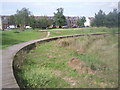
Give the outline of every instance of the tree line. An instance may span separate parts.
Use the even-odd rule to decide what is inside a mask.
[[[66,19],[64,15],[63,14],[63,8],[59,8],[57,9],[57,13],[54,13],[54,15],[53,19],[50,18],[46,16],[41,16],[41,17],[37,19],[33,16],[35,15],[32,15],[30,11],[28,10],[30,9],[24,8],[20,9],[22,10],[17,10],[16,14],[15,15],[11,15],[10,17],[9,24],[12,25],[16,25],[22,29],[24,29],[26,25],[28,25],[32,27],[33,29],[36,28],[45,28],[50,26],[51,25],[56,25],[60,27],[64,25],[66,25]]]
[[[42,16],[39,18],[38,19],[32,15],[30,11],[28,10],[30,9],[24,8],[20,9],[22,10],[17,10],[16,14],[10,16],[9,24],[12,25],[18,25],[16,26],[21,28],[19,29],[24,29],[26,25],[30,26],[34,29],[35,28],[44,28],[48,27],[52,25],[55,26],[59,26],[61,29],[61,26],[66,26],[67,24],[65,16],[63,14],[64,9],[62,8],[58,8],[56,13],[54,13],[54,17],[52,19],[46,16]],[[107,14],[101,10],[98,10],[100,11],[96,14],[95,12],[95,18],[92,20],[91,25],[91,26],[102,27],[100,26],[111,27],[117,27],[119,25],[120,27],[120,12],[117,11],[117,9],[115,9],[111,12],[110,12]],[[85,21],[86,23],[86,19],[84,16],[80,18],[81,19],[76,20],[76,25],[79,26],[84,26]]]
[[[10,16],[9,24],[12,25],[18,25],[16,26],[21,28],[19,29],[24,29],[26,25],[31,26],[33,29],[38,28],[45,28],[50,26],[52,25],[54,26],[52,27],[57,26],[60,28],[63,26],[67,26],[67,24],[65,16],[63,14],[64,9],[62,8],[58,8],[56,13],[54,13],[54,17],[52,19],[46,16],[42,16],[39,18],[35,18],[34,15],[32,15],[30,11],[28,10],[30,9],[24,8],[20,9],[22,10],[17,10],[16,14]],[[83,26],[85,21],[86,21],[85,17],[83,16],[82,18],[76,21],[76,24],[79,26]]]
[[[120,12],[117,11],[117,9],[112,10],[114,11],[107,13],[109,14],[104,14],[106,13],[101,10],[98,10],[100,11],[96,14],[95,12],[95,17],[91,23],[91,26],[102,27],[100,26],[111,27],[116,27],[120,26]]]
[[[24,29],[26,25],[30,26],[34,29],[35,28],[43,28],[49,26],[53,23],[52,19],[50,19],[46,16],[42,16],[41,18],[37,19],[35,19],[34,15],[32,15],[30,11],[28,10],[30,9],[24,8],[20,9],[22,10],[17,10],[16,14],[10,16],[9,24],[12,25],[18,25],[16,26],[21,28],[19,29]]]

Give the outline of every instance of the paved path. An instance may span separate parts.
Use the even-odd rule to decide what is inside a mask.
[[[3,50],[2,51],[2,65],[1,64],[0,66],[2,66],[2,84],[2,88],[19,88],[19,86],[17,84],[13,74],[13,70],[12,65],[13,59],[15,55],[19,50],[28,45],[32,43],[34,43],[40,40],[43,40],[41,39],[37,39],[39,40],[34,40],[22,43],[11,46]]]
[[[2,50],[0,50],[0,90],[2,87]]]
[[[19,86],[17,84],[13,74],[13,70],[12,65],[13,59],[15,55],[19,50],[25,46],[29,45],[30,44],[38,41],[42,39],[37,39],[39,40],[33,40],[26,42],[25,42],[11,46],[6,48],[7,49],[1,50],[0,51],[0,72],[1,70],[0,75],[0,89],[3,88],[19,88]],[[50,34],[50,32],[48,32],[46,37],[44,38],[48,38]]]
[[[50,36],[50,32],[47,32],[47,34],[46,38],[48,38]]]

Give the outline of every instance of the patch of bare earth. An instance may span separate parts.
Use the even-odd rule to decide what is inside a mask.
[[[72,77],[67,77],[69,76],[62,77],[61,74],[62,76],[62,72],[57,70],[54,70],[53,73],[57,76],[58,76],[62,79],[66,81],[72,86],[76,85],[76,84],[79,82]]]
[[[68,66],[69,66],[76,70],[77,72],[82,73],[94,74],[96,72],[90,68],[89,67],[85,65],[85,63],[78,58],[71,58],[73,59],[69,60],[68,64],[67,62]]]
[[[63,77],[65,78],[61,78],[66,81],[72,86],[76,85],[78,82],[79,81],[75,80],[71,77]]]
[[[95,71],[91,69],[87,66],[86,66],[84,62],[77,58],[72,58],[67,64],[78,72],[80,73],[84,73],[93,74],[95,73]],[[62,77],[62,72],[57,70],[54,70],[53,73],[57,76],[66,81],[72,86],[74,86],[80,82],[72,77],[67,77],[69,76]]]

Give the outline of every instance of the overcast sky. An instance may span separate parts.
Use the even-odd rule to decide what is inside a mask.
[[[56,12],[56,9],[60,7],[64,8],[64,15],[67,16],[94,16],[96,12],[97,13],[100,9],[102,10],[106,13],[110,12],[111,11],[115,8],[118,8],[118,1],[120,0],[88,0],[90,1],[86,0],[26,0],[28,1],[24,0],[3,0],[1,1],[0,2],[0,15],[10,15],[15,14],[17,9],[19,10],[23,8],[24,7],[29,8],[30,11],[35,15],[39,16],[44,15],[51,16],[55,15],[52,13]]]

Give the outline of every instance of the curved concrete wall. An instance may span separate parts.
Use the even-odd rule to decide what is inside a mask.
[[[61,38],[76,37],[88,35],[103,35],[112,34],[114,33],[98,33],[94,34],[83,34],[69,35],[54,37],[41,39],[35,40],[30,41],[18,44],[11,46],[4,50],[3,49],[2,55],[3,53],[2,62],[2,88],[18,88],[22,86],[18,85],[17,81],[16,83],[17,77],[15,80],[16,75],[15,74],[16,70],[17,72],[16,67],[18,68],[23,62],[24,58],[27,53],[38,45],[43,42],[48,42],[54,40],[61,39]],[[119,34],[120,33],[116,33],[114,34]]]

